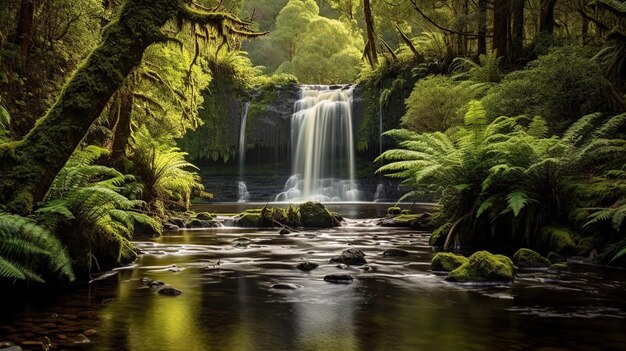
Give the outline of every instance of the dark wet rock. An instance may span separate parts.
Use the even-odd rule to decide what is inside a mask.
[[[410,253],[407,251],[402,249],[392,248],[391,249],[387,249],[383,252],[383,256],[390,257],[404,257],[409,255]]]
[[[163,225],[163,230],[166,231],[177,231],[180,229],[176,224],[169,222],[168,222]]]
[[[301,223],[303,227],[327,228],[337,226],[340,224],[334,217],[321,203],[309,201],[304,203],[299,206],[300,218]]]
[[[596,236],[583,237],[578,243],[576,254],[578,256],[584,256],[588,257],[594,253],[594,250],[600,246],[601,242],[600,238]]]
[[[160,288],[159,288],[157,292],[162,295],[169,296],[177,296],[183,293],[181,291],[169,285],[164,285]]]
[[[279,234],[283,235],[290,234],[290,231],[288,229],[284,228],[282,228],[279,232]]]
[[[469,260],[464,256],[446,252],[441,252],[436,254],[433,258],[431,262],[431,271],[450,272],[456,269],[461,266]]]
[[[534,251],[527,248],[521,248],[515,253],[513,257],[513,261],[518,268],[523,269],[546,269],[551,266],[551,262],[538,253]]]
[[[549,268],[549,270],[554,271],[561,271],[568,270],[568,266],[566,262],[560,262],[558,263],[552,264]]]
[[[169,222],[170,222],[175,225],[179,228],[186,228],[186,223],[184,219],[180,218],[170,218]]]
[[[151,279],[146,277],[142,277],[140,280],[142,284],[147,286],[151,284],[154,281]]]
[[[157,280],[153,280],[148,283],[148,286],[153,289],[156,289],[160,287],[165,285],[165,283],[161,281]]]
[[[340,264],[336,265],[336,268],[343,269],[347,269],[348,267],[348,265],[344,264]]]
[[[273,290],[274,289],[283,290],[294,290],[298,288],[298,286],[294,284],[284,283],[279,283],[272,285]]]
[[[235,240],[235,244],[234,245],[235,247],[244,248],[248,247],[252,242],[251,241],[249,238],[239,238]]]
[[[486,251],[480,251],[471,255],[465,263],[451,272],[445,280],[463,283],[490,283],[494,282],[501,283],[509,283],[513,282],[514,267],[511,261],[508,257],[500,255],[494,255]]]
[[[567,258],[554,252],[549,252],[547,256],[547,259],[552,263],[556,263],[566,261]]]
[[[315,263],[311,262],[302,262],[297,265],[296,268],[302,271],[308,272],[318,267],[319,265]]]
[[[204,228],[205,225],[202,220],[198,219],[192,219],[189,223],[189,227],[192,228]]]
[[[349,248],[351,249],[344,250],[341,255],[330,259],[330,263],[340,263],[348,265],[362,265],[367,263],[365,258],[365,254],[361,250],[353,248]]]
[[[94,329],[87,329],[89,330],[85,330],[82,334],[86,336],[90,336],[95,334],[98,332]]]
[[[339,284],[348,284],[352,283],[353,279],[352,275],[346,274],[329,274],[324,277],[324,280],[328,282]]]
[[[201,212],[196,215],[196,219],[209,221],[213,220],[213,216],[207,212]]]
[[[162,232],[163,228],[158,222],[155,226],[151,225],[147,223],[139,222],[135,222],[133,230],[134,237],[146,237],[155,238],[160,236]]]

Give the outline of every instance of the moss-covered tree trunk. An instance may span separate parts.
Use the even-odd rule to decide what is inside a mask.
[[[133,100],[132,95],[128,89],[121,88],[118,92],[119,106],[117,113],[117,122],[115,126],[115,130],[111,155],[111,159],[115,162],[127,154],[125,152],[131,133],[131,127],[132,121],[131,119],[133,107]]]
[[[38,120],[34,128],[20,141],[0,145],[0,202],[13,212],[29,212],[36,203],[44,197],[54,178],[87,133],[91,125],[98,117],[111,97],[120,87],[131,70],[140,64],[145,49],[153,43],[169,41],[161,29],[169,20],[189,21],[197,28],[204,25],[216,28],[217,36],[226,40],[226,35],[233,34],[248,37],[266,34],[250,32],[248,28],[249,22],[243,21],[228,13],[203,11],[192,8],[188,0],[126,0],[117,18],[105,29],[102,42],[76,71],[63,89],[58,99],[45,116]]]

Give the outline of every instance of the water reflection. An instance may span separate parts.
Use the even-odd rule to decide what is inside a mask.
[[[214,350],[535,350],[549,347],[567,350],[606,350],[626,348],[626,303],[623,298],[625,272],[604,271],[578,266],[565,273],[535,272],[520,274],[513,286],[467,287],[449,284],[428,270],[432,252],[427,243],[428,235],[399,229],[389,230],[365,225],[361,222],[350,222],[349,226],[336,229],[279,235],[273,230],[262,231],[222,228],[205,231],[182,231],[154,241],[138,243],[144,252],[136,266],[121,270],[113,277],[55,298],[38,301],[36,305],[16,306],[0,315],[0,341],[25,342],[47,336],[61,349],[153,351]],[[327,260],[350,245],[362,249],[367,255],[369,271],[356,268],[338,268]],[[142,277],[161,280],[183,291],[183,295],[172,297],[159,295],[139,282]],[[336,285],[323,281],[323,275],[341,272],[351,274],[356,280],[350,285]],[[385,258],[380,254],[389,247],[403,248],[411,254],[407,257]],[[320,263],[320,267],[308,273],[301,272],[293,267],[304,260]],[[94,329],[89,345],[68,342],[89,329]],[[283,290],[272,288],[275,283],[295,284],[299,289]],[[62,315],[67,321],[50,323],[52,314]],[[41,350],[41,345],[23,344],[26,348]],[[70,320],[71,314],[82,317]]]

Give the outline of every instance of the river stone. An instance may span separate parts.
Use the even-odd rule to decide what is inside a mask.
[[[296,285],[287,283],[279,283],[272,285],[273,290],[274,289],[285,290],[294,290],[298,288]]]
[[[158,291],[159,294],[167,296],[176,296],[182,294],[182,291],[179,290],[169,285],[163,285]]]
[[[165,284],[164,282],[157,280],[153,280],[148,283],[148,286],[153,289],[159,288],[160,286],[164,286]]]
[[[339,284],[348,284],[352,283],[353,279],[352,275],[346,274],[329,274],[324,277],[324,280],[328,282]]]
[[[77,335],[71,339],[73,344],[87,344],[91,342],[91,340],[84,335],[83,334],[79,334]]]
[[[297,265],[296,268],[302,271],[308,272],[318,267],[318,264],[310,262],[302,262]]]
[[[392,249],[387,249],[383,252],[383,256],[390,257],[399,257],[408,256],[409,254],[409,252],[403,249],[391,248]]]
[[[279,232],[279,234],[283,235],[290,234],[290,231],[288,229],[284,228],[282,228]]]
[[[0,351],[22,351],[22,348],[18,346],[11,346],[7,348],[1,348]]]
[[[452,271],[461,266],[468,260],[466,257],[452,253],[444,252],[438,252],[433,258],[431,262],[431,270],[437,272],[448,272]]]
[[[466,262],[451,272],[445,280],[462,283],[509,283],[513,282],[514,276],[514,266],[509,258],[501,255],[494,255],[486,251],[480,251],[471,255]]]
[[[176,224],[168,222],[163,225],[164,232],[165,231],[178,231],[179,229],[179,228]]]
[[[532,250],[525,248],[521,248],[513,255],[513,261],[518,268],[523,269],[546,269],[551,266],[551,262],[538,253]]]
[[[153,280],[149,278],[145,277],[142,277],[140,280],[140,281],[143,285],[147,285],[146,286],[151,284]]]
[[[213,219],[213,217],[207,212],[201,212],[196,215],[196,218],[200,220],[204,220],[209,221]]]
[[[367,263],[366,259],[364,258],[365,254],[361,250],[353,248],[349,248],[351,249],[344,250],[341,255],[330,259],[330,263],[337,263],[349,265],[355,265],[359,266]]]

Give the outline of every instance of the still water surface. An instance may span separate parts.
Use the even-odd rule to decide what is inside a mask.
[[[113,272],[110,277],[64,294],[33,302],[5,302],[0,320],[0,341],[20,343],[25,349],[42,350],[40,338],[47,336],[55,349],[160,351],[207,350],[604,350],[626,350],[626,272],[602,270],[587,266],[571,266],[568,272],[530,272],[518,274],[514,285],[483,287],[454,285],[429,271],[432,250],[428,245],[428,233],[377,227],[372,220],[349,220],[342,228],[309,231],[280,235],[274,230],[256,230],[233,228],[182,231],[166,234],[161,238],[137,243],[144,253],[133,266]],[[328,260],[350,246],[365,251],[369,269],[338,267]],[[175,297],[158,295],[140,282],[142,277],[161,280],[183,291],[182,295]],[[350,273],[355,279],[352,284],[341,285],[325,282],[322,277],[331,273]],[[392,247],[410,251],[409,257],[384,257],[381,252]],[[305,259],[321,265],[309,273],[300,271],[294,266]],[[272,288],[277,283],[292,283],[298,289],[284,290]]]

